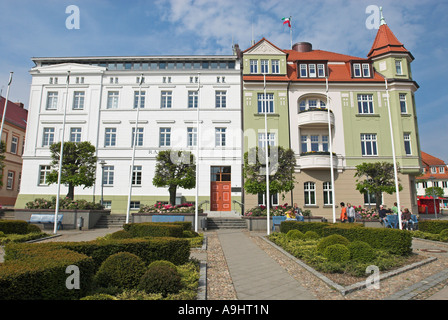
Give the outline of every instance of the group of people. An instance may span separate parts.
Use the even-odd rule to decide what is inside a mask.
[[[355,208],[349,203],[348,202],[346,207],[344,202],[341,202],[340,204],[341,208],[340,221],[343,223],[347,222],[351,223],[355,221],[356,211],[355,213]]]
[[[301,216],[302,218],[303,216],[303,215],[300,209],[297,204],[298,203],[294,203],[294,204],[293,208],[287,211],[286,214],[286,220],[298,220],[297,218]]]
[[[402,229],[414,230],[414,225],[415,223],[413,219],[412,220],[412,215],[408,208],[405,208],[402,213],[401,215]],[[383,205],[380,205],[379,216],[381,224],[386,225],[387,223],[387,219],[388,213],[391,214],[398,215],[398,209],[396,201],[393,206],[390,210],[386,210]]]

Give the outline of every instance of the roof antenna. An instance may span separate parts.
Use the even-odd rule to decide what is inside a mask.
[[[380,13],[381,17],[380,21],[380,25],[385,25],[387,24],[383,16],[382,9],[382,7],[380,7]]]

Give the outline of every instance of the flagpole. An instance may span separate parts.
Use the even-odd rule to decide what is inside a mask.
[[[6,94],[4,107],[3,114],[0,131],[0,141],[1,139],[1,138],[3,131],[4,124],[6,116],[7,105],[9,97],[10,86],[12,82],[13,74],[13,72],[10,72],[10,75],[8,83],[7,92]],[[5,148],[6,146],[6,140],[5,142]]]
[[[66,111],[68,103],[68,92],[70,80],[70,71],[67,71],[66,86],[66,94],[64,107],[63,118],[61,141],[59,161],[58,179],[57,188],[57,193],[55,213],[54,220],[54,234],[56,234],[57,233],[58,221],[59,205],[60,201],[60,190],[62,170],[63,157],[64,153],[63,151],[64,145],[65,133],[66,115]]]
[[[139,84],[139,95],[138,99],[137,106],[136,120],[134,129],[133,146],[133,150],[131,164],[129,182],[129,186],[128,201],[127,205],[126,224],[128,224],[130,220],[130,209],[132,190],[133,171],[135,160],[135,153],[137,141],[138,129],[139,113],[141,101],[141,89],[143,81],[143,74],[141,74],[141,76]]]
[[[198,221],[199,199],[199,149],[200,151],[199,142],[200,141],[199,134],[200,127],[199,124],[199,104],[200,82],[200,74],[198,71],[198,85],[197,89],[198,93],[197,98],[197,108],[196,117],[197,115],[196,124],[196,131],[197,136],[196,141],[196,184],[195,205],[195,232],[198,232]]]
[[[386,95],[387,99],[387,104],[389,116],[389,121],[391,137],[392,153],[393,157],[394,173],[395,187],[396,191],[397,205],[398,209],[397,211],[399,224],[399,228],[402,229],[401,209],[400,202],[399,193],[399,189],[397,173],[396,159],[394,143],[394,138],[392,126],[392,121],[390,107],[389,91],[388,90],[387,78],[385,78]]]
[[[265,116],[264,115],[265,125],[265,151],[266,173],[266,193],[267,215],[267,235],[270,235],[270,194],[269,187],[270,189],[269,182],[269,166],[268,145],[268,135],[267,116],[266,95],[266,75],[264,72],[263,76],[264,80],[264,90],[263,105]]]
[[[291,15],[290,17],[290,51],[292,48],[292,28],[291,19]]]
[[[336,223],[335,202],[335,190],[334,179],[333,158],[332,136],[331,124],[330,121],[331,121],[330,112],[329,102],[328,89],[328,75],[326,78],[326,91],[327,105],[326,103],[327,109],[328,124],[329,136],[329,145],[330,157],[331,179],[332,203],[333,223]]]

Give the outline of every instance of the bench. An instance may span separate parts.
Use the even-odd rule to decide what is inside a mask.
[[[272,231],[275,231],[275,226],[280,226],[281,222],[285,221],[286,220],[286,216],[274,216],[273,215],[272,220],[273,218]]]
[[[55,218],[55,214],[32,214],[28,223],[45,224],[54,224]],[[57,218],[57,230],[59,230],[59,228],[63,229],[62,221],[63,215],[59,214]]]
[[[387,215],[385,221],[385,227],[388,228],[392,228],[397,229],[399,228],[398,223],[398,216],[396,215]]]
[[[153,216],[152,217],[152,222],[175,222],[179,221],[183,222],[185,218],[185,216],[169,215],[155,215]]]

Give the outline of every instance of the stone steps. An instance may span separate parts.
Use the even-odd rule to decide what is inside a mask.
[[[207,228],[208,230],[219,229],[246,229],[247,227],[246,221],[240,218],[228,218],[212,217],[208,217],[207,220]]]
[[[119,227],[123,226],[126,222],[126,215],[122,215],[114,214],[112,215],[105,215],[101,217],[98,221],[95,226],[95,228],[104,228],[115,227]]]

